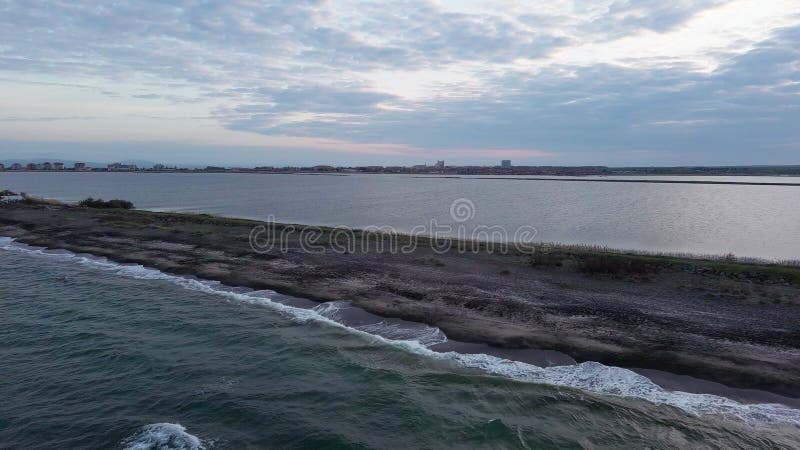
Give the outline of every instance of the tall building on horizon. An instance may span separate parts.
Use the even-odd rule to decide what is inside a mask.
[[[502,160],[501,163],[501,167],[506,168],[510,168],[511,166],[511,160]]]

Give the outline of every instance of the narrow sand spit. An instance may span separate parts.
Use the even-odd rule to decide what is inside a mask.
[[[173,273],[220,281],[226,285],[265,289],[320,301],[346,300],[367,311],[387,317],[396,317],[437,326],[453,340],[490,344],[495,347],[549,349],[564,352],[579,361],[595,361],[614,366],[662,370],[741,388],[756,388],[796,398],[800,395],[800,287],[792,276],[799,268],[750,265],[650,257],[643,271],[601,274],[578,270],[581,264],[597,255],[556,252],[543,261],[526,254],[434,252],[428,239],[419,239],[417,249],[407,254],[391,254],[372,246],[363,251],[342,253],[331,250],[311,253],[301,251],[296,235],[287,241],[285,248],[259,254],[251,249],[248,235],[258,222],[209,216],[80,208],[65,206],[17,206],[0,206],[0,234],[28,244],[102,256],[121,263],[135,263]]]

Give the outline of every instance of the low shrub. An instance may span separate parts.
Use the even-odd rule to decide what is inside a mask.
[[[47,199],[28,195],[27,193],[21,192],[20,195],[22,198],[18,203],[26,205],[37,206],[58,206],[63,204],[60,201],[52,199]]]
[[[94,199],[90,197],[79,202],[78,205],[82,207],[96,208],[111,209],[132,209],[134,205],[132,202],[126,200],[116,199],[105,201],[101,199]]]
[[[655,268],[647,262],[639,258],[610,255],[598,255],[580,260],[579,267],[582,272],[592,274],[609,274],[613,275],[642,274],[653,272]]]
[[[563,265],[564,255],[559,253],[555,253],[548,251],[537,251],[529,257],[528,262],[529,265],[535,267],[560,267]]]

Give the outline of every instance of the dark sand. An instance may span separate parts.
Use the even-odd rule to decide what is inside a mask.
[[[370,247],[366,252],[339,253],[330,250],[312,254],[302,251],[296,238],[287,240],[287,249],[260,254],[250,249],[249,234],[258,222],[209,216],[53,206],[0,205],[0,236],[10,236],[28,244],[102,256],[119,262],[140,264],[167,272],[221,281],[228,285],[272,290],[289,295],[321,301],[346,300],[371,313],[439,326],[453,340],[488,345],[502,352],[509,349],[550,350],[554,353],[531,353],[530,360],[571,358],[625,367],[657,370],[688,376],[684,379],[663,376],[659,383],[698,386],[706,380],[741,389],[757,389],[795,398],[800,398],[800,288],[794,275],[800,268],[748,265],[669,258],[647,258],[654,268],[646,273],[587,274],[578,269],[583,259],[594,257],[590,252],[553,252],[558,263],[530,265],[531,257],[520,253],[435,253],[425,238],[411,254],[389,254]],[[323,230],[324,243],[330,232]]]

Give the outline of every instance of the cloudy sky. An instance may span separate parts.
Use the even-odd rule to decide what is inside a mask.
[[[171,163],[244,165],[259,164],[418,164],[443,159],[452,164],[494,164],[509,157],[517,164],[683,165],[688,164],[800,164],[800,0],[549,0],[545,1],[427,0],[295,0],[289,1],[233,0],[0,0],[0,159],[45,157],[97,161],[141,159]]]

